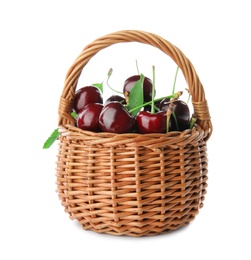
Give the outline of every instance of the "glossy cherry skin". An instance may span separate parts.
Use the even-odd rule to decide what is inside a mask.
[[[144,101],[147,102],[152,100],[152,82],[150,78],[145,77],[143,83],[143,89]],[[123,92],[126,97],[127,94],[125,93],[130,93],[132,89],[138,80],[140,80],[140,75],[134,75],[126,79],[125,83],[124,81]],[[154,94],[155,96],[155,93]]]
[[[138,132],[143,134],[152,133],[165,133],[166,131],[167,120],[166,113],[162,111],[155,113],[151,113],[147,111],[140,111],[136,117],[136,123]]]
[[[75,96],[73,102],[73,110],[78,114],[82,108],[83,109],[87,104],[92,103],[103,103],[103,99],[101,91],[96,87],[94,86],[87,86],[80,88],[77,92],[76,90]]]
[[[104,105],[105,105],[113,101],[117,101],[123,104],[126,104],[126,102],[125,98],[119,95],[114,95],[110,96],[105,102]]]
[[[166,99],[162,99],[159,104],[159,109],[163,111],[167,111],[168,106],[169,108],[170,98],[164,98]]]
[[[174,106],[173,107],[173,113],[175,114],[178,124],[178,129],[177,127],[173,115],[171,116],[172,126],[172,130],[181,131],[182,131],[189,128],[190,116],[190,111],[188,106],[187,103],[181,100],[175,100],[173,101],[172,101]],[[166,112],[170,104],[170,101],[166,102],[163,102],[160,106],[160,108],[161,110]]]
[[[103,132],[122,133],[124,133],[133,132],[135,128],[135,119],[126,109],[120,102],[116,101],[113,101],[105,105],[100,114],[99,119],[99,123],[100,127]]]
[[[82,129],[85,130],[93,131],[94,132],[98,132],[100,131],[99,122],[99,116],[103,107],[103,105],[99,103],[89,103],[81,110],[80,111],[77,117],[76,122],[77,126]]]

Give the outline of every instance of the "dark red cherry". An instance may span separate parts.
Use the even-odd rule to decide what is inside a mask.
[[[99,119],[99,123],[101,130],[105,132],[120,133],[124,133],[133,132],[135,127],[135,119],[126,109],[120,102],[116,101],[111,101],[111,102],[106,105],[105,105],[100,114]]]
[[[98,132],[100,131],[99,122],[99,116],[103,107],[103,105],[99,103],[89,103],[81,110],[80,111],[77,117],[76,122],[77,126],[82,129],[91,131]]]
[[[173,115],[171,117],[172,127],[173,129],[171,130],[175,130],[182,131],[189,128],[190,116],[190,111],[188,106],[187,103],[181,100],[174,100],[173,103],[173,113],[174,113],[177,120],[178,126],[177,128],[177,125],[175,121],[175,119]],[[159,106],[161,110],[166,112],[170,104],[170,100],[169,102],[163,102],[163,104]]]
[[[105,105],[113,101],[117,101],[123,104],[126,104],[126,102],[125,98],[119,95],[114,95],[110,96],[105,102],[104,105]]]
[[[170,98],[164,98],[166,99],[162,99],[159,104],[159,109],[163,111],[167,111],[168,106],[169,108]]]
[[[136,122],[138,131],[143,134],[150,133],[164,133],[166,132],[166,128],[167,120],[166,113],[162,111],[155,113],[151,113],[147,111],[140,111],[136,117]]]
[[[87,104],[92,103],[103,103],[103,99],[101,91],[96,87],[94,86],[87,86],[80,88],[77,92],[76,90],[75,96],[73,102],[73,110],[78,114],[82,108],[83,109]]]
[[[143,89],[144,101],[147,102],[152,100],[152,82],[150,78],[145,77],[143,83]],[[126,79],[125,83],[124,81],[123,92],[126,97],[127,96],[138,80],[140,80],[140,75],[134,75]]]
[[[160,101],[156,101],[155,100],[154,105],[157,109],[160,109],[160,104],[162,100],[158,100]],[[144,106],[144,111],[149,111],[150,113],[151,109],[151,105],[146,105],[148,106]]]

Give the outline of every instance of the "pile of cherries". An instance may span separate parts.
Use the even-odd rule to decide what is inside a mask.
[[[179,98],[182,93],[181,91],[166,97],[155,99],[156,92],[154,82],[147,77],[143,77],[141,84],[143,97],[143,103],[140,108],[136,108],[138,114],[135,114],[135,109],[128,106],[130,98],[132,98],[131,93],[137,82],[139,82],[143,74],[139,75],[134,75],[126,79],[123,86],[123,94],[115,94],[111,96],[104,102],[102,91],[97,87],[93,85],[83,87],[76,91],[73,103],[72,114],[76,121],[76,126],[82,129],[97,132],[128,133],[139,133],[143,134],[152,133],[165,133],[171,131],[182,131],[191,128],[191,120],[189,108],[186,102],[179,99]]]

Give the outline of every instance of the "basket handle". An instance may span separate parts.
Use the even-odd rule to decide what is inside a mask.
[[[206,98],[205,97],[204,89],[192,64],[188,58],[175,46],[161,37],[155,34],[147,32],[135,30],[123,30],[109,34],[108,34],[95,40],[85,47],[69,69],[66,76],[63,91],[60,100],[58,113],[59,115],[58,125],[70,124],[74,124],[74,119],[70,114],[73,98],[74,100],[75,90],[82,70],[92,57],[99,52],[99,51],[116,43],[129,42],[137,42],[151,45],[159,49],[169,56],[180,68],[188,85],[190,94],[191,94],[194,113],[197,119],[197,124],[201,126],[205,133],[205,140],[208,140],[211,135],[213,130]]]

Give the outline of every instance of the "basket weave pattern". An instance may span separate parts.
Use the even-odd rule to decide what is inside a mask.
[[[59,103],[59,125],[60,133],[57,166],[57,191],[62,204],[71,218],[79,221],[84,229],[102,233],[107,233],[115,235],[142,236],[149,236],[174,230],[187,224],[195,218],[203,204],[204,197],[206,192],[208,167],[207,161],[206,144],[212,132],[212,126],[203,87],[191,63],[179,49],[164,39],[154,34],[140,31],[120,31],[102,37],[87,45],[69,70],[66,76],[64,89]],[[74,126],[74,121],[70,114],[72,102],[79,77],[83,68],[97,52],[113,44],[121,42],[137,42],[149,44],[158,48],[173,59],[182,71],[189,87],[195,114],[198,119],[196,126],[191,130],[186,130],[182,132],[172,132],[165,134],[126,134],[96,133],[82,130]]]

